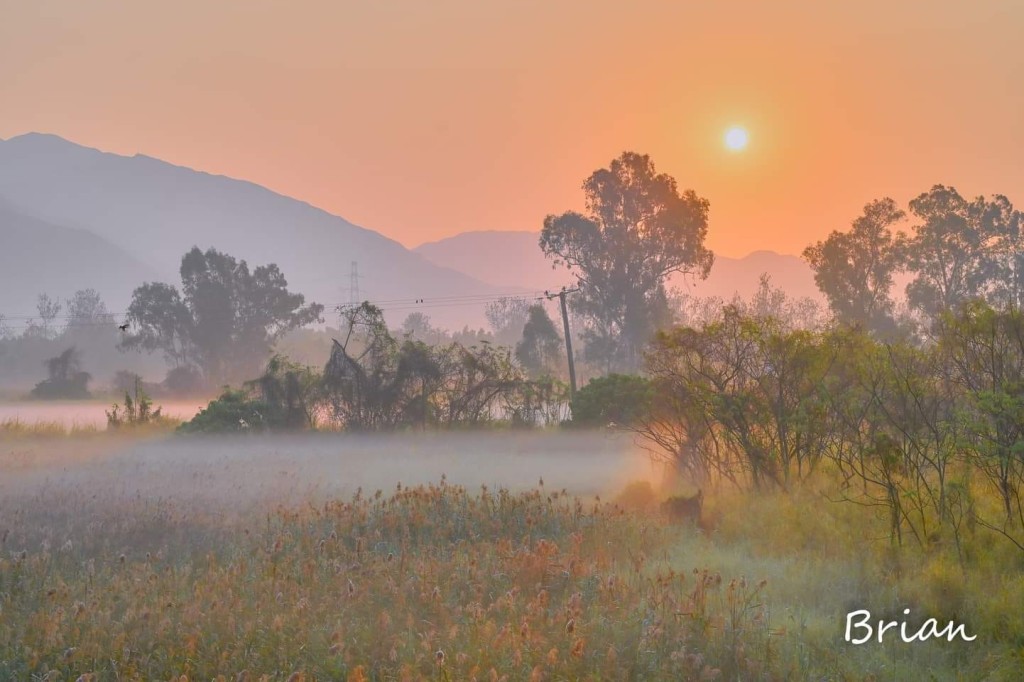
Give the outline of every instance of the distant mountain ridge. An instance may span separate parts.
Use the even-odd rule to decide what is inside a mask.
[[[331,309],[350,300],[349,284],[353,261],[358,264],[359,298],[388,302],[394,312],[388,318],[397,323],[422,299],[425,303],[468,295],[486,296],[499,293],[495,287],[457,271],[437,265],[388,238],[301,201],[289,198],[250,182],[201,172],[139,154],[129,158],[82,146],[53,135],[31,133],[0,142],[0,196],[5,196],[16,213],[48,224],[86,230],[145,264],[153,275],[174,283],[181,256],[193,246],[219,249],[254,265],[277,263],[293,289]],[[441,326],[483,325],[483,305],[444,306],[439,303],[425,311]],[[0,287],[18,289],[20,303],[9,303],[20,309],[30,306],[39,292],[31,281],[17,281],[0,272]],[[73,259],[67,262],[69,275],[80,269],[87,280],[91,266]],[[111,283],[105,297],[125,301],[130,294]],[[0,236],[8,230],[0,222]]]
[[[438,265],[462,270],[475,278],[509,287],[552,289],[572,283],[573,279],[565,269],[552,270],[551,261],[545,258],[539,247],[539,232],[501,231],[476,231],[462,233],[445,239],[420,245],[414,250]],[[773,286],[784,290],[791,296],[822,300],[809,265],[799,257],[767,251],[755,251],[742,258],[718,256],[707,280],[695,280],[691,277],[675,276],[669,284],[695,296],[717,296],[729,301],[735,294],[747,299],[758,289],[761,274],[768,274]]]
[[[90,288],[109,293],[105,301],[112,311],[127,307],[131,289],[143,281],[159,279],[158,273],[119,247],[86,230],[59,226],[19,213],[0,197],[0,283],[0,312],[10,317],[5,323],[17,332],[27,323],[26,317],[35,314],[35,297],[42,292],[55,297],[68,297],[78,290]],[[75,267],[76,262],[85,267]]]

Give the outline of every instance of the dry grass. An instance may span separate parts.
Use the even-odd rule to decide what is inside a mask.
[[[520,493],[441,483],[271,509],[257,501],[222,507],[191,504],[179,498],[113,494],[91,486],[47,485],[0,500],[0,680],[75,680],[88,673],[100,680],[408,680],[951,679],[1017,679],[1024,650],[1024,623],[1019,612],[1024,583],[1012,558],[989,547],[988,560],[964,573],[948,553],[891,559],[883,542],[884,528],[860,507],[827,504],[810,491],[787,496],[709,496],[705,509],[714,530],[669,525],[658,515],[647,485],[634,484],[612,504],[537,487]],[[851,646],[842,641],[843,609],[870,608],[880,613],[905,604],[944,615],[952,605],[979,637],[977,644]]]

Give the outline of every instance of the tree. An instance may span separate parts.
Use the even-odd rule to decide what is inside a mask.
[[[80,357],[75,347],[72,346],[57,356],[49,359],[45,363],[49,377],[35,386],[31,393],[32,397],[47,399],[79,399],[91,397],[87,388],[91,377],[88,373],[81,370]]]
[[[890,197],[865,204],[863,214],[853,221],[851,231],[844,233],[833,231],[828,238],[804,249],[803,256],[809,263],[815,274],[815,281],[819,289],[826,297],[837,320],[848,325],[862,325],[869,330],[886,331],[893,327],[894,303],[890,294],[894,273],[902,259],[891,227],[904,219],[905,214]]]
[[[522,335],[523,328],[526,323],[530,304],[524,297],[504,297],[485,305],[485,316],[498,344],[512,347]]]
[[[39,295],[37,301],[37,311],[41,320],[40,333],[44,338],[52,338],[56,333],[54,327],[54,323],[61,311],[62,307],[59,301],[51,298],[45,293]]]
[[[427,343],[433,342],[440,343],[443,338],[447,336],[446,332],[433,326],[430,316],[420,312],[413,312],[408,314],[403,322],[401,331],[404,336]]]
[[[913,235],[905,244],[906,261],[917,276],[907,287],[907,297],[910,307],[934,319],[943,312],[956,309],[967,301],[985,298],[999,288],[1001,272],[998,248],[1002,240],[1001,229],[1010,229],[998,219],[1004,214],[998,208],[999,198],[989,203],[982,196],[967,202],[954,188],[937,185],[910,201],[910,211],[921,221],[913,227]]]
[[[612,374],[607,376],[591,379],[587,384],[577,391],[572,407],[572,423],[579,426],[600,427],[616,427],[631,428],[645,419],[649,413],[652,394],[651,382],[643,376]]]
[[[516,344],[515,357],[527,374],[535,378],[548,373],[551,367],[556,364],[561,354],[562,340],[555,325],[542,304],[534,304],[528,310],[528,318],[523,328],[522,339]]]
[[[67,303],[67,320],[65,332],[103,325],[114,325],[114,318],[110,314],[97,291],[91,288],[77,291]]]
[[[134,331],[120,344],[123,349],[162,350],[170,363],[176,367],[193,365],[199,368],[208,382],[238,382],[255,375],[270,353],[272,344],[287,331],[321,319],[323,306],[313,303],[306,305],[304,297],[287,289],[287,281],[276,265],[259,266],[250,272],[247,263],[212,249],[203,252],[194,247],[182,259],[180,271],[182,290],[160,283],[148,283],[135,290],[128,312],[128,322]]]
[[[455,342],[440,346],[429,346],[412,338],[399,343],[389,332],[380,309],[365,302],[359,306],[342,309],[345,337],[343,341],[335,340],[331,356],[323,372],[325,396],[335,420],[349,430],[370,431],[389,430],[404,426],[424,426],[435,423],[449,427],[481,424],[499,413],[502,400],[508,401],[520,391],[523,381],[507,350],[485,342],[468,348]]]
[[[595,171],[585,182],[586,214],[571,212],[546,217],[540,239],[541,250],[556,264],[565,264],[578,279],[582,290],[571,298],[573,307],[586,321],[585,337],[590,358],[601,362],[608,369],[634,370],[639,368],[642,348],[657,328],[671,319],[664,282],[671,273],[690,273],[705,279],[713,263],[713,254],[705,246],[709,203],[690,190],[679,193],[675,179],[666,174],[657,174],[650,157],[626,151],[606,168]]]

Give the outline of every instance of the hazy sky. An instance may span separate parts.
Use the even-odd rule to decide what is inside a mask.
[[[469,229],[538,230],[545,215],[582,207],[582,179],[626,149],[651,154],[657,166],[711,201],[710,247],[728,256],[763,248],[794,254],[832,229],[845,228],[868,200],[888,194],[902,202],[936,183],[953,184],[965,194],[1002,193],[1024,205],[1024,4],[1018,0],[690,2],[501,1],[177,0],[0,0],[0,138],[32,131],[51,132],[86,145],[125,154],[139,152],[206,171],[244,178],[327,209],[411,246]],[[751,144],[742,154],[726,151],[721,136],[733,123],[747,126]]]

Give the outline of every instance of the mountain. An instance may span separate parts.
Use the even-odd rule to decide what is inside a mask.
[[[88,231],[55,225],[20,213],[4,201],[0,203],[0,311],[8,316],[7,324],[13,328],[24,326],[28,321],[18,316],[34,316],[36,296],[45,292],[53,298],[69,298],[76,290],[90,288],[100,291],[110,310],[122,310],[128,305],[131,290],[143,281],[159,279],[157,272],[115,245]]]
[[[461,233],[452,237],[420,245],[413,250],[436,265],[461,271],[477,279],[506,288],[523,287],[534,290],[556,289],[575,280],[563,267],[553,269],[551,261],[544,257],[538,245],[539,233],[526,231],[474,231]]]
[[[761,275],[767,274],[773,287],[782,289],[793,298],[807,297],[820,302],[824,300],[814,281],[813,271],[804,260],[796,256],[762,250],[753,252],[741,258],[717,256],[709,277],[703,281],[695,281],[691,278],[677,277],[673,278],[673,285],[694,296],[715,296],[728,300],[737,294],[743,299],[749,298],[759,287]]]
[[[421,245],[414,250],[437,265],[461,270],[474,277],[506,288],[555,289],[574,280],[564,269],[552,270],[550,261],[545,258],[538,245],[539,232],[480,231],[462,233],[446,239]],[[669,284],[695,296],[716,296],[728,300],[736,294],[747,299],[757,290],[762,272],[769,275],[773,286],[784,290],[793,297],[808,297],[821,301],[810,267],[799,257],[767,251],[757,251],[741,258],[718,256],[707,280],[695,281],[690,277],[675,276]]]
[[[174,283],[181,257],[190,247],[214,248],[248,261],[251,266],[277,262],[293,290],[327,306],[329,314],[336,305],[349,302],[352,264],[357,263],[360,298],[382,303],[392,323],[399,323],[409,311],[420,308],[440,326],[484,325],[483,303],[464,304],[467,295],[483,298],[499,293],[496,288],[455,270],[437,265],[384,236],[308,204],[245,181],[200,172],[141,155],[129,157],[94,150],[51,135],[33,133],[0,142],[0,195],[20,214],[49,224],[85,230],[116,245],[166,279]],[[21,289],[20,283],[0,271],[0,287]],[[37,292],[23,291],[25,302],[16,305],[22,310]]]

